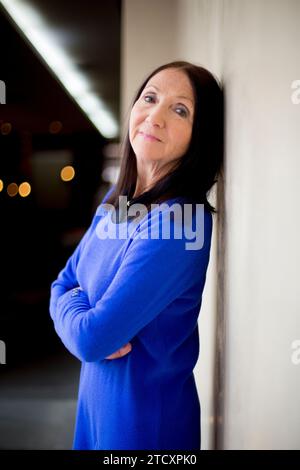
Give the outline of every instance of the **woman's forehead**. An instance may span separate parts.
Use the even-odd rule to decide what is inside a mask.
[[[194,101],[193,96],[193,90],[190,81],[188,77],[183,71],[175,69],[164,69],[156,74],[148,80],[144,88],[145,89],[151,87],[155,89],[160,92],[168,92],[168,94],[172,94],[180,96],[185,97]]]

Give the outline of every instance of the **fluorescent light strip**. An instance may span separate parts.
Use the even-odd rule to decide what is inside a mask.
[[[57,42],[55,36],[45,23],[41,15],[27,3],[21,0],[0,0],[0,2],[17,25],[36,50],[49,66],[58,79],[78,104],[91,121],[104,137],[109,138],[117,137],[119,129],[116,121],[103,102],[90,88],[90,84],[87,79],[74,65],[71,58],[62,48]]]

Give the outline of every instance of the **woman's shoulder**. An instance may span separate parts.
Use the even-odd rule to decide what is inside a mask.
[[[202,204],[195,204],[185,198],[177,197],[165,201],[159,204],[155,204],[147,214],[140,222],[137,227],[134,235],[139,238],[151,239],[156,241],[157,244],[159,240],[171,240],[180,249],[181,244],[186,250],[199,250],[205,247],[209,248],[210,244],[212,229],[212,216],[209,210]]]

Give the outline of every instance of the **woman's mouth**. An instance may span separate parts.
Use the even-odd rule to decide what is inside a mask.
[[[146,140],[151,141],[155,141],[162,142],[158,138],[150,134],[147,134],[143,132],[139,132],[139,136],[140,135]]]

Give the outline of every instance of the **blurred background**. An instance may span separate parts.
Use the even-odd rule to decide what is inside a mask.
[[[6,365],[1,365],[0,410],[0,448],[67,448],[71,446],[80,363],[67,352],[55,332],[49,313],[49,287],[71,254],[89,225],[94,212],[111,183],[117,169],[120,116],[120,36],[121,2],[117,0],[104,2],[92,1],[85,7],[81,1],[40,1],[24,2],[2,2],[0,13],[0,29],[2,49],[0,78],[6,85],[6,104],[0,106],[0,153],[1,275],[0,340],[6,344]]]
[[[209,68],[222,82],[225,93],[226,115],[226,144],[224,177],[209,196],[221,211],[214,221],[212,251],[199,321],[201,352],[195,373],[202,410],[202,449],[300,449],[300,346],[299,231],[300,65],[298,49],[300,38],[300,0],[288,0],[109,0],[84,2],[77,0],[0,0],[1,59],[0,64],[0,154],[1,275],[0,292],[0,449],[70,449],[72,444],[80,363],[67,352],[56,335],[49,314],[50,285],[88,228],[94,211],[117,176],[120,163],[120,144],[125,131],[132,98],[139,84],[154,67],[175,60],[187,60]]]

